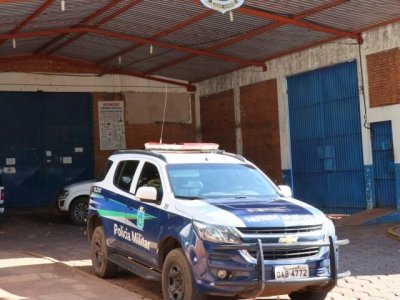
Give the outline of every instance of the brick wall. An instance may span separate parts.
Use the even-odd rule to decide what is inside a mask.
[[[264,171],[272,180],[278,184],[282,183],[281,169],[280,138],[278,106],[277,85],[276,80],[270,80],[242,87],[240,88],[241,102],[241,118],[243,142],[243,153],[245,157],[254,163]]]
[[[396,48],[391,50],[381,52],[373,54],[367,56],[367,65],[369,85],[370,106],[373,107],[395,104],[400,103],[400,49]]]
[[[95,168],[95,174],[98,175],[103,169],[108,157],[113,151],[100,151],[98,114],[98,101],[124,101],[124,97],[123,94],[113,93],[93,93],[93,114],[94,146]],[[127,149],[144,149],[144,143],[149,141],[160,142],[161,124],[129,124],[125,121],[125,132]],[[170,143],[196,142],[196,135],[194,105],[194,98],[192,98],[192,124],[164,124],[163,142]]]
[[[200,106],[201,108],[200,113],[201,117],[202,137],[202,142],[211,142],[218,143],[221,149],[231,152],[236,153],[236,143],[235,124],[234,105],[233,90],[228,91],[203,97],[200,100]]]

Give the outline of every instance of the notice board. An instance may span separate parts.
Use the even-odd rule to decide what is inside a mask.
[[[99,124],[100,146],[100,150],[113,150],[126,149],[125,131],[124,110],[124,101],[98,101],[99,119]]]

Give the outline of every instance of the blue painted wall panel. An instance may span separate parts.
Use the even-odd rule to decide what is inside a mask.
[[[11,207],[33,207],[50,205],[59,190],[67,184],[86,179],[93,178],[94,169],[93,156],[92,103],[91,95],[87,93],[54,93],[32,92],[0,92],[0,111],[5,112],[0,119],[0,125],[3,130],[0,136],[0,168],[6,171],[1,174],[6,190],[7,197],[6,206]],[[16,163],[10,164],[9,158],[14,158]]]
[[[361,128],[359,105],[357,70],[356,62],[341,64],[294,76],[288,78],[288,97],[289,107],[293,184],[295,196],[327,211],[350,213],[361,210],[366,208],[364,172],[362,153]]]

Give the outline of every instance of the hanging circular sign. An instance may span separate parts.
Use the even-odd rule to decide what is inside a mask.
[[[244,0],[200,0],[206,7],[219,11],[223,13],[230,11],[239,7],[243,4]]]

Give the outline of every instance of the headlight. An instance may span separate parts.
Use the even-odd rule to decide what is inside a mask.
[[[69,195],[70,191],[65,189],[63,189],[59,194],[58,198],[63,199],[64,199]]]
[[[326,218],[323,225],[323,231],[324,229],[326,239],[328,240],[328,237],[331,236],[334,238],[335,238],[335,228],[333,223],[330,219]]]
[[[234,228],[226,226],[207,224],[193,221],[193,226],[196,232],[201,239],[211,242],[216,243],[226,243],[237,244],[241,243],[240,238],[236,232]]]

